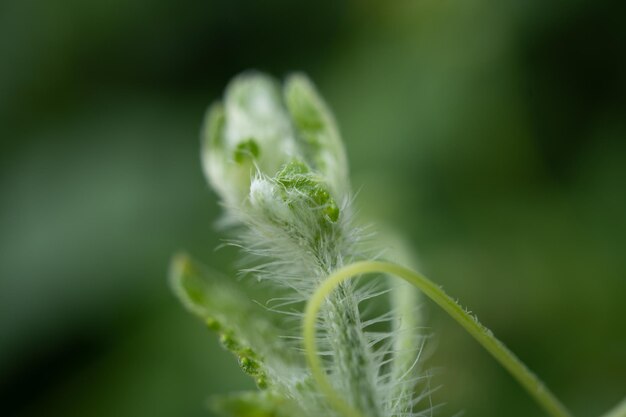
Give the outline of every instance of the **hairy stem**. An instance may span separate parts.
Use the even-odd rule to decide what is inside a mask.
[[[367,366],[371,361],[371,353],[360,330],[361,326],[357,304],[351,286],[340,285],[334,293],[330,295],[325,317],[326,326],[330,345],[336,359],[335,368],[337,380],[343,383],[342,387],[350,403],[369,417],[378,417],[382,415],[377,398],[375,375],[371,375],[371,367]]]
[[[348,265],[336,271],[323,281],[308,301],[303,320],[303,332],[306,357],[312,373],[320,388],[335,408],[347,417],[362,417],[361,413],[345,401],[335,392],[324,371],[318,354],[316,340],[316,317],[325,300],[337,286],[355,276],[370,273],[383,273],[397,276],[417,287],[452,317],[486,349],[527,391],[544,410],[552,417],[572,417],[567,409],[531,371],[488,329],[449,296],[438,286],[428,279],[414,271],[391,263],[375,261],[362,261]]]

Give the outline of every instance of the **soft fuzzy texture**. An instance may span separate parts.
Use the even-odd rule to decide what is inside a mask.
[[[262,373],[264,386],[268,385],[273,397],[285,399],[289,409],[303,415],[336,415],[317,390],[307,370],[297,358],[293,364],[272,365],[271,357],[284,355],[276,349],[287,349],[297,353],[300,348],[299,329],[302,304],[331,272],[358,259],[372,258],[372,254],[365,250],[363,229],[354,225],[353,199],[350,189],[345,151],[332,115],[309,80],[301,75],[290,76],[281,92],[277,82],[261,73],[245,73],[235,78],[227,88],[224,103],[213,105],[207,115],[204,131],[202,158],[208,181],[220,197],[225,209],[224,223],[235,229],[234,243],[250,255],[248,272],[276,287],[281,295],[267,306],[268,310],[296,318],[291,327],[281,328],[282,338],[292,342],[262,347],[253,359],[262,367],[266,363],[269,368]],[[424,339],[418,334],[414,290],[401,285],[369,284],[359,285],[349,281],[336,289],[328,299],[318,320],[319,343],[332,383],[345,400],[365,417],[404,417],[426,415],[432,412],[428,399],[429,391],[418,389],[427,378],[420,371],[420,360]],[[390,311],[384,312],[368,300],[385,296],[389,292]],[[366,304],[374,309],[369,316],[361,310]]]

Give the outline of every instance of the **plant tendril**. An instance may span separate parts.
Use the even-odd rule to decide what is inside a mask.
[[[448,295],[437,285],[417,272],[392,263],[376,261],[362,261],[350,264],[336,271],[320,284],[307,303],[303,323],[303,333],[306,358],[312,374],[322,391],[333,406],[346,417],[364,417],[362,413],[339,396],[327,377],[318,354],[316,338],[316,323],[318,313],[328,295],[341,283],[357,275],[375,273],[383,273],[396,276],[414,285],[444,310],[485,348],[526,390],[535,401],[552,417],[572,417],[565,407],[535,374],[483,325]]]

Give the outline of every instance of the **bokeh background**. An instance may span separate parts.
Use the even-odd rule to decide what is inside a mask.
[[[171,254],[182,247],[215,268],[232,273],[234,253],[213,250],[224,238],[213,230],[220,209],[203,179],[199,162],[199,131],[204,111],[234,74],[253,67],[281,77],[296,69],[310,74],[334,110],[346,140],[359,205],[364,217],[403,233],[419,258],[421,269],[469,307],[535,370],[578,416],[598,416],[626,394],[626,32],[624,2],[577,0],[440,0],[354,1],[112,0],[8,0],[0,3],[0,410],[2,416],[113,416],[120,417],[211,416],[204,403],[208,395],[253,387],[201,323],[183,311],[168,289],[165,271]],[[443,417],[465,410],[465,416],[528,416],[542,413],[501,368],[451,320],[427,303],[435,350],[428,363],[437,370],[432,384],[443,385],[434,396]]]

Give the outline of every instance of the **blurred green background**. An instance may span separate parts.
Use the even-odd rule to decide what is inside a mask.
[[[368,1],[232,1],[7,0],[0,3],[0,403],[2,416],[210,416],[204,405],[207,395],[253,387],[201,323],[183,311],[168,289],[165,271],[171,254],[182,247],[222,271],[233,272],[233,253],[213,250],[223,239],[212,227],[220,211],[200,172],[198,134],[205,107],[220,96],[227,81],[242,69],[257,68],[280,77],[299,69],[311,75],[335,112],[347,144],[359,206],[365,217],[400,231],[415,249],[423,270],[467,306],[545,380],[577,416],[597,416],[626,395],[626,14],[622,2],[569,0],[546,1],[428,0]],[[501,368],[452,321],[429,304],[429,322],[437,348],[428,363],[437,369],[432,385],[443,385],[433,397],[443,416],[465,410],[465,416],[528,416],[542,413]]]

